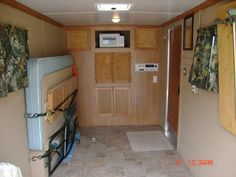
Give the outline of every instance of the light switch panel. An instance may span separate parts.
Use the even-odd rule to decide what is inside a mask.
[[[158,81],[158,77],[157,76],[153,76],[153,83],[157,83]]]

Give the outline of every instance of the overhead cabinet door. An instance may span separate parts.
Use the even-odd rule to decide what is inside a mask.
[[[82,50],[86,50],[90,49],[90,30],[86,29],[80,29],[78,30],[70,30],[66,31],[66,35],[67,49],[72,50],[78,50],[76,49]]]
[[[145,28],[137,28],[135,31],[135,44],[136,48],[145,49],[155,49],[159,47],[159,29]]]

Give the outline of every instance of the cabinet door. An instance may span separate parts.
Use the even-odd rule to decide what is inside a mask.
[[[152,49],[160,47],[159,46],[159,29],[142,28],[137,28],[136,31],[136,35],[135,44],[136,48],[145,48],[149,49],[148,48]]]
[[[99,116],[106,116],[106,115],[108,116],[113,115],[113,93],[112,88],[96,88],[96,114]]]
[[[95,71],[96,83],[112,83],[113,79],[112,72],[112,54],[110,53],[96,53],[95,56]]]
[[[119,88],[114,88],[114,116],[128,117],[130,112],[130,88],[127,88],[121,87]]]
[[[82,29],[84,30],[76,30],[66,31],[66,37],[67,45],[67,49],[81,49],[85,50],[86,49],[90,49],[90,30],[86,29]]]
[[[130,83],[131,77],[131,57],[130,53],[114,53],[113,56],[113,79],[114,83]]]

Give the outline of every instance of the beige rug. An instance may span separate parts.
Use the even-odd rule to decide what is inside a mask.
[[[169,150],[173,150],[173,147],[168,140],[161,131],[136,131],[134,132],[127,132],[127,136],[131,147],[133,151],[137,152],[148,151],[152,151]]]

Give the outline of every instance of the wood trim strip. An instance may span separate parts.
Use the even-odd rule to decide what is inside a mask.
[[[112,24],[98,24],[94,25],[64,25],[65,29],[68,30],[74,30],[84,28],[86,29],[91,28],[102,27],[117,28],[121,27],[120,28],[128,27],[131,28],[129,27],[142,28],[158,28],[162,26],[158,25],[141,25],[129,24],[131,25],[127,24],[114,24],[116,25]]]
[[[19,10],[26,13],[39,19],[54,25],[62,28],[63,26],[64,28],[64,25],[44,15],[24,5],[14,0],[0,0],[0,3],[2,3],[9,6]]]
[[[207,8],[223,0],[208,0],[199,5],[191,9],[176,17],[166,22],[161,25],[163,27],[167,26],[184,18],[189,15],[193,14],[199,11]]]

